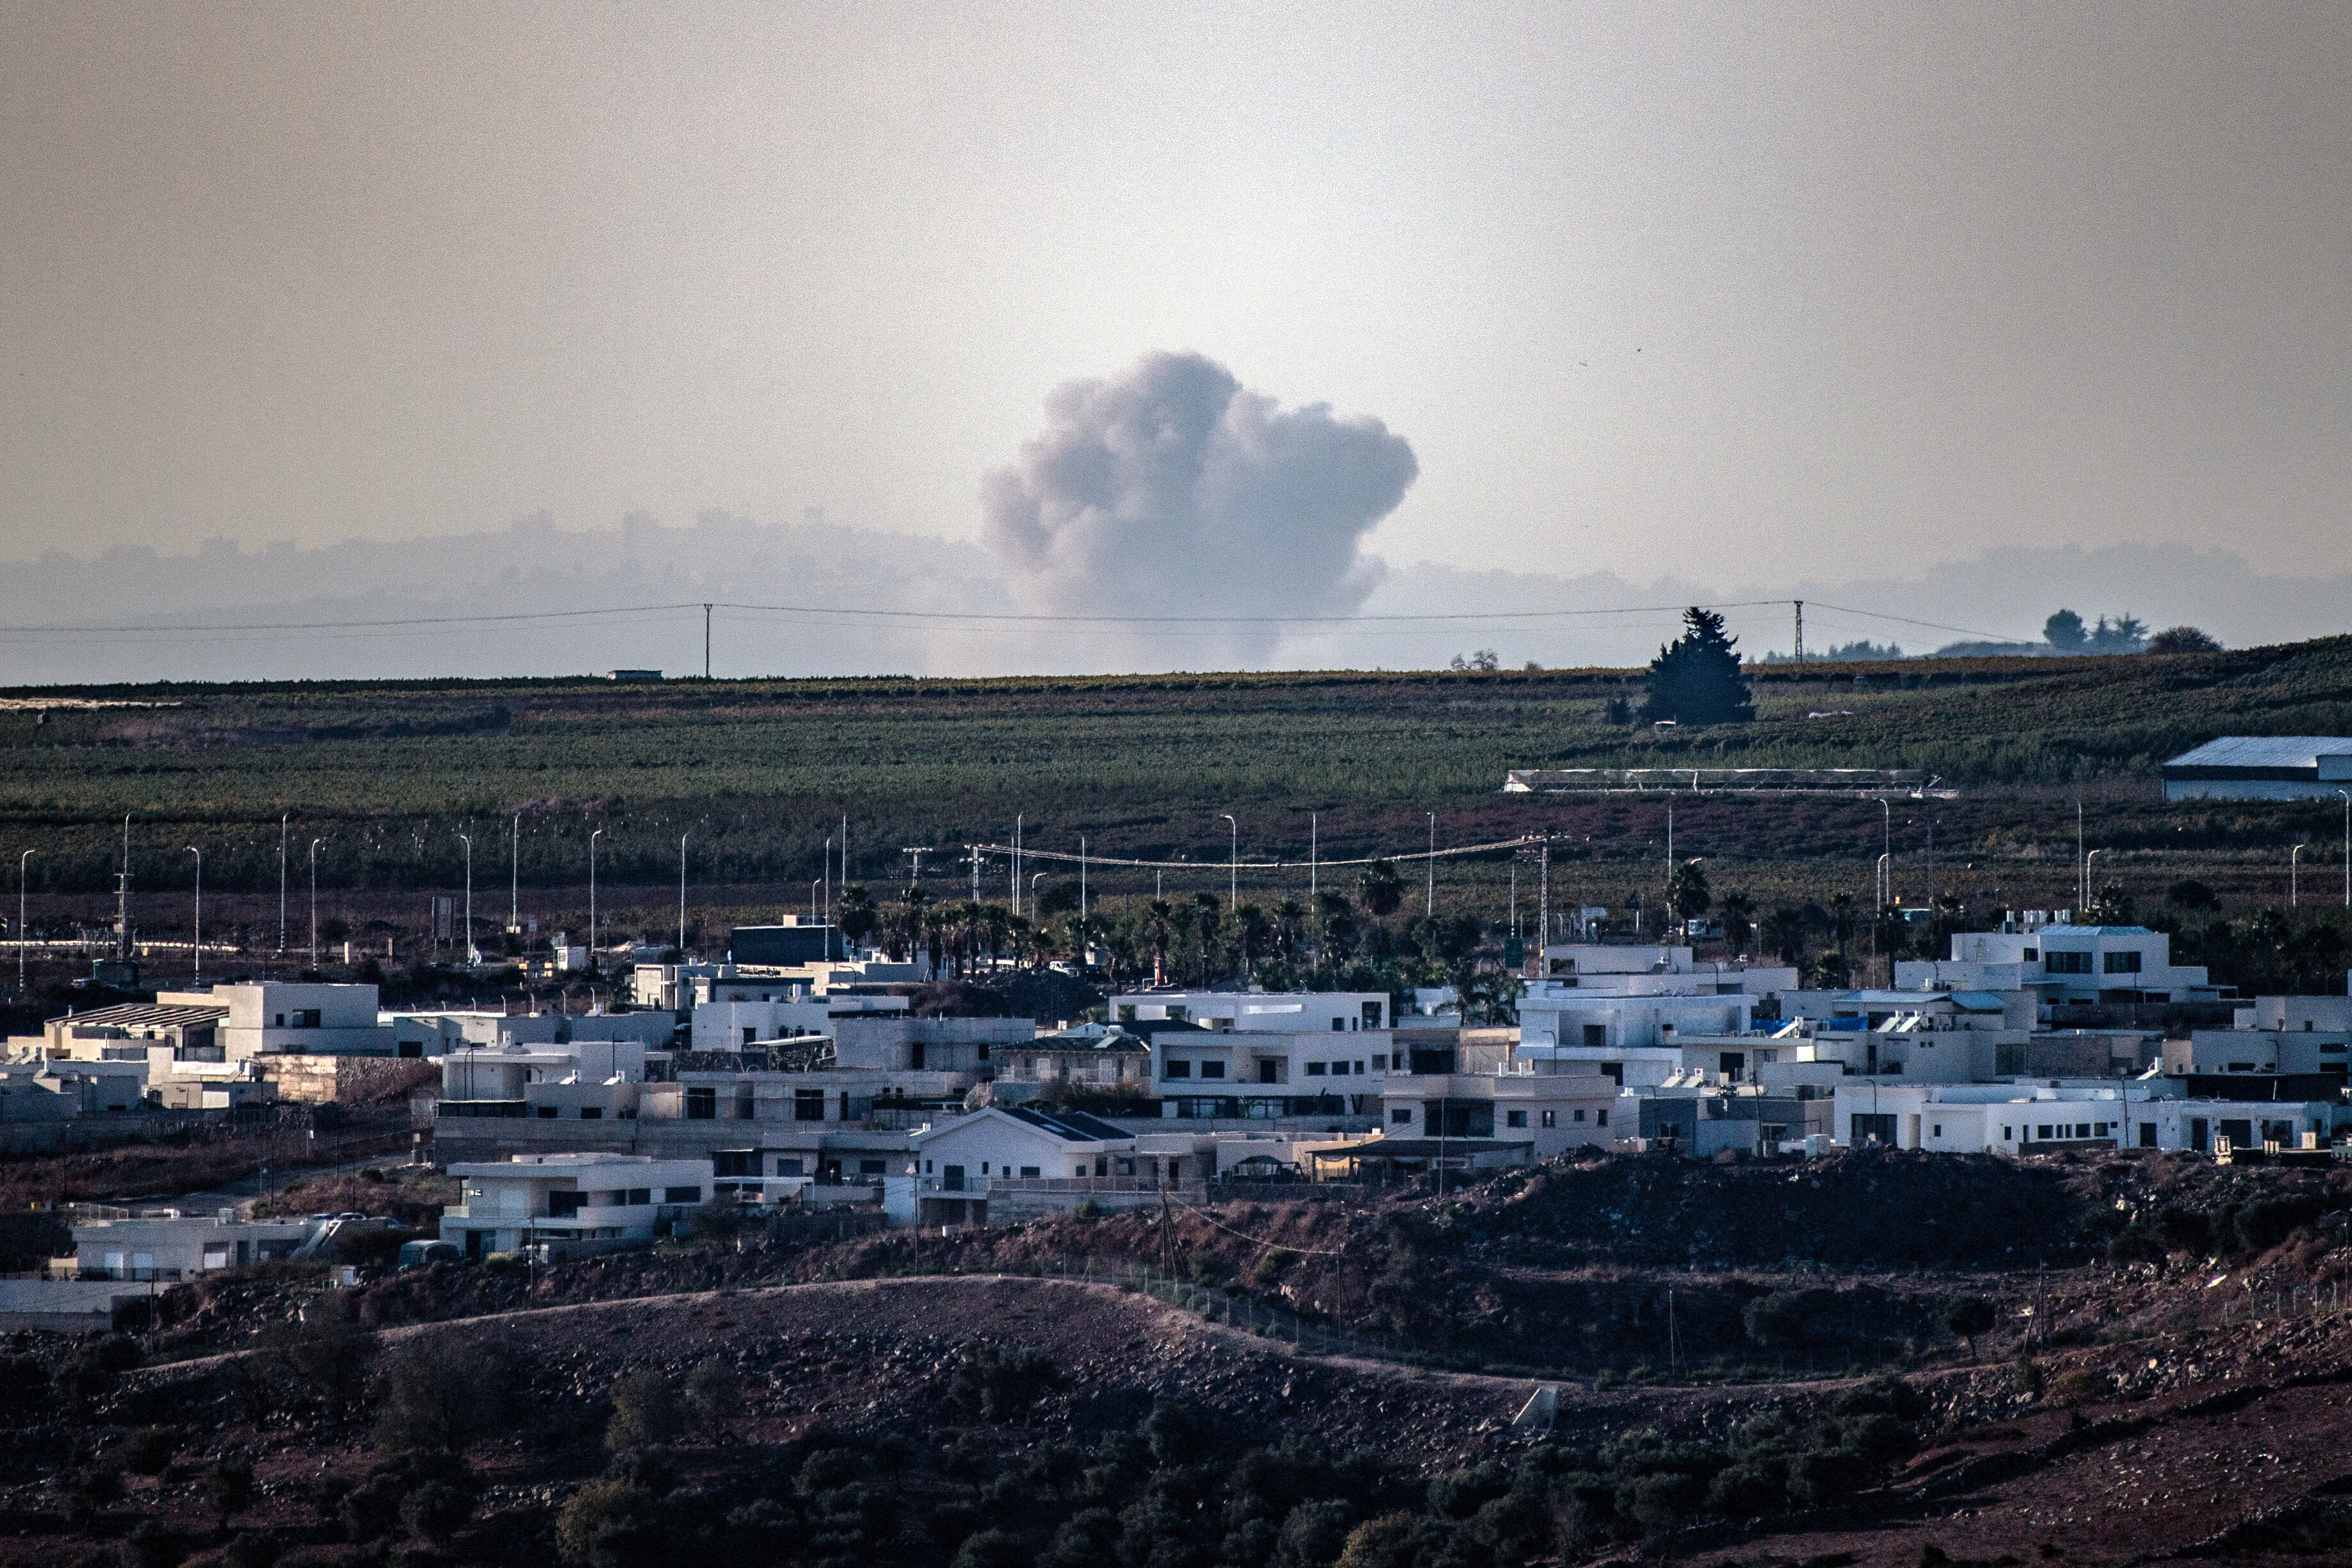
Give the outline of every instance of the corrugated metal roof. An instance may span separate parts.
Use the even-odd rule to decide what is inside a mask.
[[[2223,736],[2166,762],[2165,767],[2294,768],[2316,769],[2319,755],[2352,754],[2352,737],[2287,736],[2273,737]]]
[[[140,1026],[187,1026],[226,1019],[230,1010],[226,1005],[188,1005],[122,1004],[75,1014],[47,1022],[131,1027]]]

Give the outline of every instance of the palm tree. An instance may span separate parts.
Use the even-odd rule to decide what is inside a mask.
[[[1256,962],[1264,956],[1273,932],[1272,923],[1260,907],[1254,903],[1241,906],[1235,914],[1239,952],[1245,973],[1254,973]]]
[[[880,919],[866,888],[862,884],[852,884],[844,889],[836,919],[842,939],[853,946],[863,946],[869,942],[880,925]]]
[[[1302,955],[1306,943],[1307,910],[1295,900],[1286,898],[1274,910],[1275,926],[1274,939],[1276,951],[1287,962],[1296,963]]]
[[[1383,859],[1376,859],[1368,866],[1359,879],[1359,899],[1363,908],[1377,920],[1384,921],[1401,906],[1403,897],[1403,886],[1393,866]]]
[[[1204,891],[1195,894],[1192,912],[1194,931],[1200,943],[1201,982],[1204,986],[1210,983],[1211,968],[1223,919],[1223,903],[1213,893]]]
[[[1726,940],[1734,954],[1744,951],[1753,931],[1754,903],[1748,894],[1743,889],[1725,896],[1717,906]]]
[[[1350,903],[1341,895],[1325,891],[1316,895],[1318,931],[1323,960],[1326,964],[1344,961],[1355,952],[1359,933]]]
[[[893,924],[893,945],[889,952],[893,962],[904,962],[920,951],[925,925],[925,914],[930,897],[919,886],[909,886],[900,894],[900,906]]]
[[[1779,955],[1784,963],[1794,965],[1801,963],[1808,927],[1803,916],[1797,910],[1779,905],[1764,918],[1760,934],[1767,948]]]
[[[1667,894],[1669,909],[1679,920],[1687,921],[1704,916],[1713,902],[1710,888],[1703,867],[1698,859],[1693,858],[1677,863],[1669,878]]]
[[[1173,905],[1165,900],[1155,899],[1148,902],[1143,931],[1152,952],[1154,984],[1166,984],[1166,962],[1168,950],[1175,936],[1175,913]]]

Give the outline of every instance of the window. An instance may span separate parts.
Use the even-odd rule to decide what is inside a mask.
[[[1386,1072],[1388,1066],[1388,1058],[1384,1055],[1375,1055],[1370,1058],[1371,1069],[1377,1072]]]
[[[1605,1109],[1601,1109],[1596,1111],[1595,1120],[1596,1125],[1602,1126],[1608,1125],[1610,1112]]]
[[[1352,1064],[1352,1074],[1360,1076],[1366,1072],[1366,1063],[1359,1059]]]
[[[2037,1141],[2049,1141],[2053,1138],[2053,1128],[2047,1124],[2039,1124],[2036,1130]]]
[[[2256,1070],[2256,1064],[2250,1061],[2244,1062],[2231,1062],[2227,1064],[2226,1070],[2230,1072],[2252,1072]]]
[[[1192,1065],[1189,1060],[1169,1059],[1162,1064],[1162,1075],[1164,1079],[1189,1079],[1192,1075]]]
[[[803,1089],[794,1090],[794,1120],[805,1121],[821,1121],[824,1120],[824,1097],[823,1089]]]
[[[1586,1121],[1587,1118],[1587,1110],[1580,1108],[1573,1110],[1573,1121],[1580,1123]]]
[[[535,1109],[537,1117],[542,1119],[555,1119],[559,1112],[558,1108],[553,1106],[542,1106]]]
[[[554,1218],[568,1218],[576,1215],[587,1203],[587,1194],[578,1192],[553,1191],[548,1194],[548,1216]]]
[[[1545,1128],[1554,1128],[1557,1124],[1557,1114],[1555,1110],[1547,1110],[1541,1112],[1540,1125]]]
[[[1412,1119],[1412,1111],[1407,1109],[1397,1109],[1391,1112],[1391,1124],[1410,1124]]]
[[[747,1046],[753,1044],[757,1038],[757,1031],[754,1027],[745,1026],[742,1030],[742,1043]]]
[[[1331,1028],[1333,1032],[1346,1032],[1346,1023],[1343,1017],[1335,1016],[1331,1020]]]
[[[862,1159],[859,1165],[860,1174],[878,1176],[886,1174],[886,1163],[883,1160],[874,1159]]]
[[[761,1173],[757,1152],[744,1151],[717,1152],[712,1155],[714,1175],[723,1177],[757,1176]]]
[[[803,1161],[796,1157],[778,1157],[775,1166],[775,1174],[782,1177],[796,1177],[804,1174]]]
[[[685,1092],[686,1117],[691,1120],[710,1120],[716,1118],[716,1098],[715,1088],[710,1086],[689,1086]]]
[[[2142,968],[2142,954],[2137,949],[2126,952],[2110,952],[2103,955],[2103,972],[2110,974],[2140,973]]]
[[[1323,1062],[1309,1062],[1305,1065],[1306,1075],[1310,1077],[1318,1076],[1327,1076],[1327,1065]]]
[[[2038,950],[2033,947],[2026,947],[2021,950],[2021,962],[2029,963],[2038,961]]]
[[[626,1205],[635,1206],[649,1205],[653,1201],[651,1188],[626,1189],[625,1202]]]
[[[1202,1061],[1200,1065],[1200,1078],[1206,1079],[1223,1079],[1225,1075],[1225,1064],[1221,1061]]]
[[[291,1026],[299,1028],[317,1028],[321,1026],[321,1011],[318,1009],[297,1009],[291,1015]]]
[[[1038,1178],[1041,1174],[1041,1167],[1033,1165],[1020,1166],[1020,1175],[1024,1178]]]
[[[2045,972],[2051,973],[2072,973],[2087,974],[2092,973],[2091,954],[2087,952],[2053,952],[2046,954]]]
[[[2012,1141],[2012,1130],[2011,1126],[2004,1124],[2001,1128],[2000,1135],[2003,1142]]]
[[[1856,1146],[1874,1143],[1893,1147],[1896,1142],[1896,1117],[1892,1113],[1883,1114],[1854,1113],[1851,1118],[1850,1142]]]
[[[1526,1111],[1522,1110],[1507,1110],[1507,1126],[1513,1128],[1525,1128],[1528,1123]]]
[[[686,1186],[669,1186],[665,1188],[664,1203],[671,1205],[682,1205],[698,1204],[702,1201],[702,1188],[698,1185]]]
[[[1931,1136],[1940,1139],[1943,1135],[1943,1130],[1940,1123],[1931,1125]]]
[[[604,1113],[603,1107],[588,1107],[583,1106],[580,1110],[580,1120],[602,1120]]]

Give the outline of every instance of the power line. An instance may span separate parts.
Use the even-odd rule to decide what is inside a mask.
[[[1542,835],[1534,835],[1470,846],[1345,859],[1320,858],[1315,863],[1322,867],[1363,866],[1383,861],[1431,860],[1470,856],[1516,848],[1543,842]],[[1192,870],[1228,868],[1267,870],[1305,868],[1308,862],[1277,860],[1260,862],[1198,860],[1154,860],[1121,858],[1089,853],[1083,858],[1089,866],[1118,866],[1147,868]],[[1037,849],[1024,847],[1020,851],[1023,858],[1076,862],[1082,858],[1077,854]],[[981,853],[1012,854],[1010,845],[981,844],[971,847]]]
[[[901,609],[866,605],[810,605],[698,601],[557,610],[310,621],[168,624],[70,624],[0,626],[0,637],[71,637],[100,635],[169,638],[224,634],[313,632],[351,636],[420,627],[513,625],[728,609],[740,612],[882,624],[915,623],[947,626],[1001,627],[1043,632],[1067,627],[1250,626],[1328,628],[1324,635],[1354,635],[1351,629],[1576,619],[1622,616],[1678,614],[1689,606],[1716,610],[1772,607],[1795,603],[1786,599],[1522,611],[1360,614],[1342,616],[1143,616]],[[1955,632],[1992,640],[2007,640],[2000,633],[1811,601],[1825,609],[1849,616]]]

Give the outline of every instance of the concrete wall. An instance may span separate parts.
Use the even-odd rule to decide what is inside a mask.
[[[352,1103],[382,1096],[397,1096],[416,1086],[439,1080],[438,1063],[384,1057],[277,1055],[261,1058],[264,1074],[276,1083],[279,1100],[312,1103]]]

